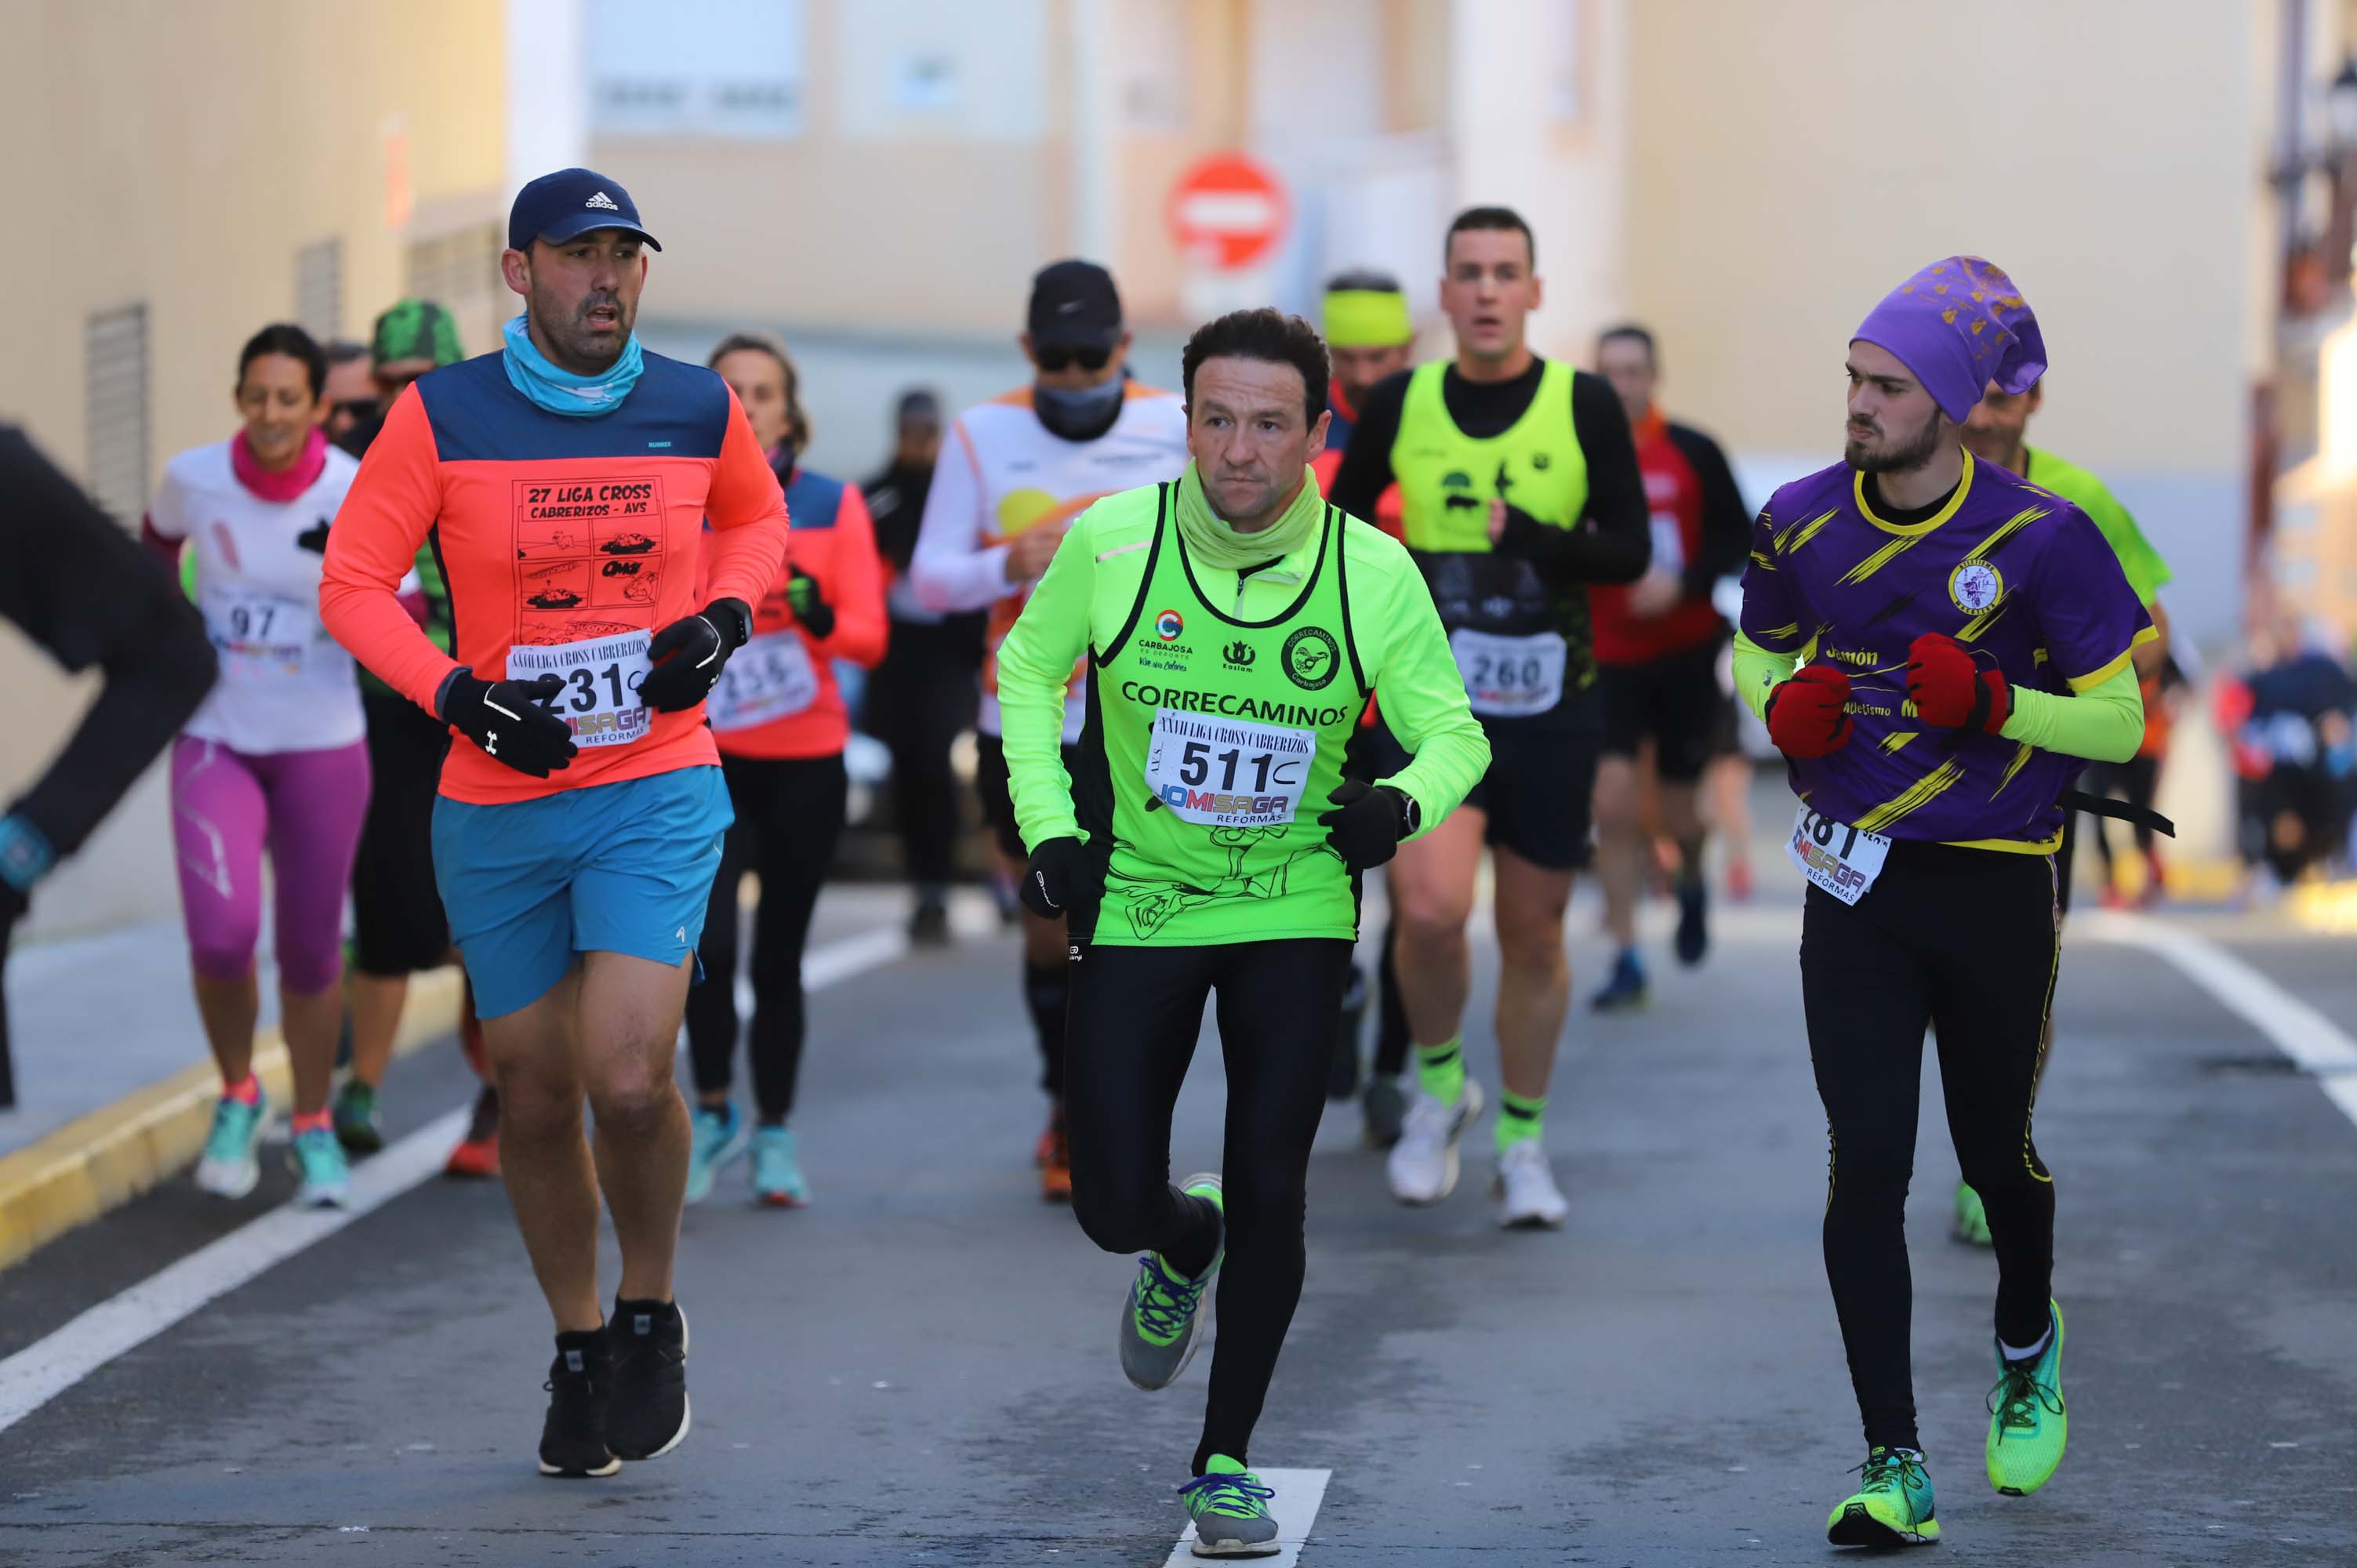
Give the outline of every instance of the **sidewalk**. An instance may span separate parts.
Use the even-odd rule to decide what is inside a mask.
[[[82,1115],[208,1058],[190,984],[186,940],[178,918],[84,937],[19,946],[10,952],[5,979],[18,1103],[13,1111],[0,1112],[0,1156],[27,1145]],[[274,1029],[278,1015],[274,969],[265,941],[260,965],[263,1029]]]
[[[177,920],[125,928],[96,936],[33,944],[10,952],[5,981],[18,1104],[0,1115],[0,1267],[170,1178],[194,1160],[205,1136],[219,1083],[196,1013],[182,929]],[[404,1053],[453,1029],[460,987],[455,968],[414,979],[396,1051]],[[275,976],[265,932],[258,975],[263,1002],[254,1064],[274,1102],[283,1109],[290,1090],[285,1049],[276,1029]]]
[[[193,1003],[183,933],[178,920],[129,927],[96,936],[31,944],[10,952],[5,980],[19,1105],[0,1114],[0,1270],[47,1242],[178,1176],[197,1158],[220,1088]],[[834,884],[823,895],[813,923],[811,947],[877,940],[901,942],[909,894],[899,886]],[[462,989],[456,967],[414,977],[396,1049],[399,1056],[451,1034]],[[290,1087],[285,1047],[276,1031],[275,974],[265,929],[257,967],[263,1010],[254,1066],[278,1108],[286,1104]],[[961,890],[953,910],[957,929],[968,940],[997,930],[997,919],[980,893]],[[748,877],[743,901],[749,910],[758,885]],[[750,1004],[740,979],[740,1004]]]

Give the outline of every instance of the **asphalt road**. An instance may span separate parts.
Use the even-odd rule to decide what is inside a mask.
[[[1175,1498],[1200,1420],[1205,1361],[1158,1397],[1122,1381],[1110,1333],[1130,1269],[1038,1200],[1028,1154],[1040,1114],[1009,939],[994,934],[854,974],[817,994],[800,1131],[817,1202],[802,1213],[749,1208],[740,1168],[686,1222],[679,1294],[693,1323],[694,1433],[675,1454],[604,1482],[549,1483],[533,1472],[548,1328],[500,1188],[427,1180],[93,1370],[0,1435],[0,1563],[1162,1564],[1184,1527]],[[1795,886],[1778,865],[1697,973],[1657,971],[1653,1009],[1604,1025],[1575,1016],[1547,1132],[1573,1217],[1560,1234],[1500,1232],[1487,1194],[1487,1124],[1456,1197],[1431,1211],[1395,1208],[1348,1104],[1329,1114],[1311,1176],[1310,1278],[1252,1456],[1259,1467],[1331,1471],[1299,1562],[1309,1564],[1824,1563],[1822,1521],[1862,1454],[1817,1246],[1825,1152],[1800,1020]],[[2350,1563],[2357,1550],[2357,1124],[2248,1024],[2159,956],[2074,934],[2038,1137],[2058,1182],[2072,1447],[2057,1480],[2033,1498],[1998,1498],[1980,1477],[1993,1262],[1945,1239],[1954,1166],[1942,1128],[1927,1116],[1912,1208],[1917,1389],[1950,1560],[2034,1564]],[[292,1183],[279,1174],[235,1206],[167,1189],[0,1273],[0,1359],[284,1201]],[[2251,920],[2190,922],[2334,1019],[2357,1017],[2348,947]],[[465,1103],[471,1084],[454,1047],[405,1063],[387,1097],[396,1133]],[[1203,1050],[1178,1113],[1174,1169],[1215,1162],[1222,1086],[1216,1049]],[[1585,911],[1573,946],[1582,990],[1600,977],[1602,950]],[[1485,1020],[1469,1038],[1476,1076],[1496,1083]]]

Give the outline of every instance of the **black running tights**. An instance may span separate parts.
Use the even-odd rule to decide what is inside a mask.
[[[2031,1141],[2031,1116],[2060,950],[2050,858],[1901,841],[1860,903],[1850,908],[1813,886],[1807,894],[1800,961],[1812,1058],[1830,1131],[1829,1193],[1822,1230],[1825,1262],[1868,1445],[1918,1446],[1910,1371],[1911,1283],[1903,1225],[1918,1122],[1921,1047],[1927,1025],[1934,1028],[1948,1122],[1963,1175],[1984,1202],[1999,1270],[1995,1328],[2006,1343],[2029,1345],[2046,1330],[2055,1211],[2052,1182]]]
[[[1172,1113],[1200,1035],[1205,998],[1213,993],[1228,1084],[1223,1170],[1227,1252],[1217,1288],[1218,1335],[1196,1475],[1215,1452],[1243,1461],[1303,1284],[1305,1268],[1306,1183],[1310,1150],[1321,1114],[1352,945],[1340,940],[1295,939],[1201,947],[1120,947],[1094,944],[1076,949],[1067,1035],[1066,1104],[1076,1216],[1089,1238],[1109,1252],[1158,1251],[1177,1272],[1198,1274],[1210,1264],[1221,1236],[1210,1206],[1171,1186],[1168,1152]]]
[[[810,758],[777,759],[723,756],[723,769],[737,820],[727,832],[699,949],[705,978],[690,991],[685,1011],[694,1079],[699,1095],[723,1095],[731,1089],[738,1019],[735,991],[739,943],[738,887],[748,870],[760,877],[759,902],[754,918],[750,980],[756,1005],[748,1039],[758,1116],[763,1124],[781,1124],[791,1111],[805,1032],[802,960],[813,911],[845,823],[847,781],[844,758],[839,755]]]

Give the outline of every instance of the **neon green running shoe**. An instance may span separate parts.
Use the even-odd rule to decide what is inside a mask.
[[[1954,1240],[1964,1244],[1986,1248],[1993,1245],[1984,1205],[1977,1194],[1969,1185],[1960,1182],[1956,1195],[1953,1235]]]
[[[1987,1477],[1995,1490],[2006,1496],[2027,1496],[2041,1487],[2057,1469],[2064,1453],[2068,1422],[2059,1368],[2065,1329],[2058,1304],[2050,1302],[2050,1335],[2039,1355],[2025,1361],[2007,1361],[2001,1345],[1996,1352],[2001,1377],[1987,1399],[1991,1418],[1986,1447]]]
[[[1224,1455],[1211,1455],[1205,1473],[1178,1488],[1197,1536],[1191,1550],[1197,1557],[1262,1556],[1278,1553],[1277,1523],[1266,1505],[1275,1493],[1240,1463]]]
[[[1940,1526],[1935,1517],[1933,1487],[1921,1456],[1912,1451],[1877,1446],[1860,1468],[1864,1476],[1859,1490],[1835,1507],[1827,1520],[1827,1540],[1832,1545],[1878,1548],[1934,1543],[1940,1537]]]
[[[1190,1279],[1171,1273],[1158,1253],[1148,1252],[1139,1260],[1139,1270],[1125,1300],[1119,1329],[1119,1357],[1124,1373],[1135,1387],[1151,1391],[1170,1386],[1183,1371],[1198,1348],[1205,1322],[1204,1297],[1224,1258],[1224,1228],[1222,1224],[1221,1246],[1202,1274]],[[1220,1176],[1201,1174],[1187,1178],[1182,1190],[1224,1208]]]

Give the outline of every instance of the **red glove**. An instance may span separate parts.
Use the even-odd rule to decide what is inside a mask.
[[[1837,667],[1812,663],[1772,690],[1765,715],[1771,740],[1788,757],[1806,759],[1821,757],[1847,745],[1854,723],[1846,709],[1850,694],[1850,678]]]
[[[2010,691],[2002,673],[1979,668],[1969,651],[1949,635],[1926,632],[1910,645],[1906,690],[1921,718],[1932,725],[1998,733],[2010,713]]]

